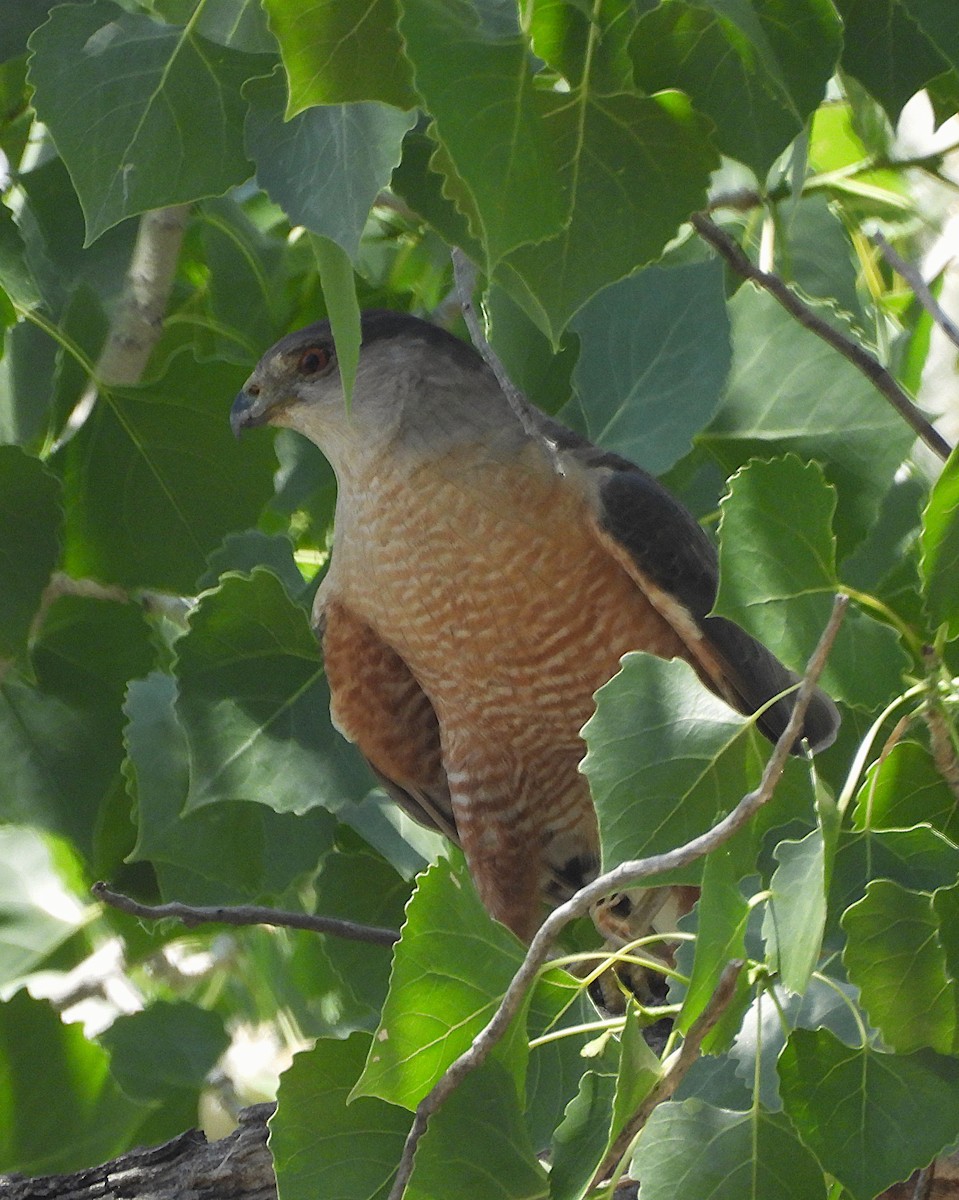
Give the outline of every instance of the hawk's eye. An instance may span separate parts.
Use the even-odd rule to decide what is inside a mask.
[[[298,372],[305,375],[315,374],[325,369],[331,361],[331,352],[324,347],[312,346],[305,350],[301,355],[298,362]]]

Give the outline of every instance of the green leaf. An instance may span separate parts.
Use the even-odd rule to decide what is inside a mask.
[[[588,778],[599,821],[605,871],[626,861],[658,853],[682,844],[709,828],[722,811],[736,802],[746,788],[745,762],[748,722],[707,690],[685,661],[665,661],[645,654],[631,653],[624,657],[621,671],[596,693],[597,709],[582,731],[588,750],[581,768]],[[696,880],[685,871],[683,880]]]
[[[31,653],[37,684],[32,684],[11,670],[0,682],[0,756],[5,768],[0,774],[0,817],[6,821],[48,830],[69,838],[99,876],[110,876],[129,847],[132,830],[126,805],[114,803],[121,796],[120,777],[123,691],[129,679],[151,670],[153,653],[142,611],[135,605],[66,596],[51,605]]]
[[[921,569],[925,584],[926,603],[933,620],[938,624],[944,625],[950,638],[959,637],[959,449],[952,453],[932,491],[929,502],[923,514],[922,550]]]
[[[224,801],[185,815],[182,811],[189,791],[189,761],[187,736],[175,716],[176,682],[170,677],[154,671],[146,679],[132,682],[125,705],[127,761],[125,767],[131,794],[135,799],[139,834],[129,860],[153,862],[163,899],[203,905],[260,902],[282,895],[296,879],[315,869],[319,859],[332,845],[336,825],[335,818],[320,808],[299,817],[291,813],[277,813],[263,804]]]
[[[162,380],[138,388],[118,389],[102,395],[91,417],[53,460],[63,474],[66,515],[65,564],[71,575],[93,577],[131,587],[151,586],[191,595],[206,565],[206,558],[228,532],[254,524],[271,492],[272,450],[268,439],[249,438],[241,447],[229,433],[228,405],[243,381],[244,371],[221,363],[197,363],[189,353],[175,356]]]
[[[690,1099],[681,1103],[669,1102],[657,1106],[641,1135],[633,1168],[642,1178],[643,1200],[685,1200],[708,1195],[711,1200],[764,1200],[774,1196],[779,1200],[810,1200],[827,1195],[822,1171],[814,1156],[799,1141],[789,1123],[782,1116],[761,1111],[731,1112]]]
[[[399,26],[407,53],[414,66],[416,86],[435,122],[436,131],[455,170],[454,186],[466,188],[459,207],[469,216],[473,235],[483,242],[489,261],[496,262],[516,246],[557,233],[568,215],[569,198],[556,182],[564,150],[556,145],[557,135],[543,120],[550,106],[547,94],[536,87],[529,65],[527,44],[522,36],[504,36],[484,27],[469,0],[403,0]]]
[[[172,1092],[182,1089],[198,1092],[230,1041],[220,1017],[185,1001],[156,1001],[139,1012],[119,1016],[98,1040],[111,1054],[111,1073],[126,1095],[141,1102],[163,1099]]]
[[[85,918],[82,906],[67,886],[58,869],[52,846],[33,830],[11,826],[0,827],[0,988],[5,988],[29,974],[81,926]],[[57,857],[66,853],[65,847],[57,847]]]
[[[714,611],[737,622],[774,650],[786,664],[801,673],[829,619],[835,594],[842,589],[836,574],[834,542],[830,530],[836,502],[834,489],[827,485],[817,462],[805,463],[790,455],[771,462],[753,461],[737,472],[722,503],[720,566],[720,585]],[[852,705],[875,709],[900,690],[902,671],[910,664],[893,630],[853,611],[841,628],[821,679],[824,690]]]
[[[580,354],[572,377],[586,435],[603,447],[621,453],[654,474],[661,474],[687,453],[693,436],[709,422],[717,408],[731,359],[722,268],[715,260],[671,268],[651,267],[600,292],[575,317],[570,326],[580,339]]]
[[[299,1053],[281,1079],[277,1111],[270,1121],[270,1142],[280,1194],[287,1200],[316,1200],[317,1196],[337,1197],[341,1200],[385,1200],[411,1120],[408,1113],[377,1098],[364,1097],[347,1102],[370,1045],[370,1037],[356,1033],[345,1041],[320,1040],[311,1051]]]
[[[930,895],[910,891],[891,880],[875,879],[868,884],[865,897],[849,908],[841,920],[849,939],[842,956],[851,981],[859,987],[863,1005],[889,1046],[903,1054],[927,1046],[947,1055],[957,1047],[957,1005],[956,982],[949,977],[944,950],[938,940],[939,923]]]
[[[844,1045],[829,1031],[793,1031],[779,1059],[781,1089],[786,1111],[806,1145],[814,1152],[827,1171],[838,1179],[856,1200],[868,1200],[929,1162],[959,1135],[959,1061],[924,1050],[911,1055],[888,1055],[869,1046],[854,1049]]]
[[[396,0],[319,0],[306,9],[298,0],[264,0],[272,31],[278,39],[290,83],[289,118],[314,105],[344,104],[359,101],[379,101],[405,110],[415,107],[418,101],[412,86],[410,65],[396,27],[398,6]]]
[[[323,237],[314,237],[312,241],[336,350],[337,369],[340,375],[345,403],[350,406],[362,340],[361,316],[356,290],[356,283],[352,265],[345,251],[338,244]]]
[[[264,74],[273,66],[270,57],[247,55],[202,38],[191,29],[161,24],[144,14],[124,13],[111,3],[60,6],[31,38],[30,76],[37,112],[49,128],[73,180],[85,215],[88,244],[124,218],[152,209],[220,194],[249,176],[250,168],[241,142],[245,107],[239,90],[249,75]]]
[[[32,1175],[74,1171],[106,1161],[132,1145],[137,1131],[151,1113],[148,1107],[135,1103],[122,1094],[110,1074],[108,1054],[100,1047],[86,1040],[79,1025],[64,1025],[52,1007],[21,992],[0,1006],[0,1171],[14,1171]]]
[[[419,878],[407,910],[407,919],[395,951],[389,992],[366,1066],[352,1095],[373,1096],[413,1109],[453,1060],[466,1049],[492,1015],[524,956],[519,941],[504,927],[487,917],[462,861],[454,867],[442,859]],[[518,1030],[499,1044],[494,1053],[514,1070],[514,1088],[526,1072],[526,1040]]]
[[[445,1200],[546,1200],[550,1193],[547,1174],[537,1159],[523,1120],[513,1077],[495,1057],[487,1060],[479,1069],[469,1073],[431,1119],[418,1146],[407,1191],[410,1200],[433,1200],[441,1195]]]
[[[256,165],[257,182],[286,213],[294,225],[301,225],[337,243],[352,260],[357,258],[360,236],[375,198],[389,183],[392,170],[400,160],[403,137],[415,122],[415,115],[375,102],[325,105],[310,108],[285,121],[286,81],[280,70],[268,78],[251,81],[244,91],[251,104],[246,123],[246,144]]]
[[[575,3],[560,4],[550,0],[535,0],[524,14],[524,24],[528,29],[533,51],[563,76],[571,88],[576,89],[588,78],[594,90],[602,94],[633,91],[633,73],[628,51],[630,36],[637,23],[630,0],[604,0],[588,6]]]
[[[25,647],[31,625],[38,611],[41,596],[50,578],[58,557],[62,515],[59,481],[38,461],[12,446],[0,446],[0,658],[17,656]]]
[[[702,889],[696,908],[698,921],[692,972],[677,1022],[678,1028],[685,1034],[707,1005],[726,966],[732,960],[745,957],[745,937],[751,909],[738,883],[743,873],[742,863],[728,842],[707,855],[703,872]]]
[[[706,137],[706,125],[680,93],[668,92],[644,99],[633,95],[597,96],[583,89],[576,98],[551,94],[549,110],[542,123],[563,163],[569,164],[552,183],[552,191],[568,196],[571,215],[560,233],[552,235],[543,222],[536,242],[512,250],[494,272],[494,279],[505,286],[555,344],[571,318],[594,293],[660,256],[665,246],[691,212],[703,206],[709,174],[718,164]],[[597,221],[597,213],[616,212],[615,223]],[[669,163],[668,184],[664,175],[664,164]]]
[[[729,303],[733,335],[733,366],[723,406],[700,440],[730,475],[753,456],[767,458],[793,451],[806,460],[813,459],[822,464],[827,481],[837,487],[836,532],[841,560],[874,523],[882,499],[914,439],[912,431],[854,367],[813,334],[801,327],[774,299],[747,282]]]
[[[618,1076],[612,1071],[589,1070],[582,1075],[577,1093],[567,1106],[563,1121],[556,1129],[552,1145],[552,1164],[550,1174],[550,1194],[553,1200],[581,1200],[608,1146],[610,1117]]]
[[[279,580],[270,572],[258,568],[249,579],[228,575],[216,591],[205,594],[191,615],[190,630],[177,642],[178,715],[188,739],[190,766],[189,812],[217,800],[254,800],[282,812],[304,812],[317,804],[335,812],[351,800],[361,799],[372,785],[372,778],[354,751],[330,725],[328,696],[318,646],[303,608],[289,600]]]
[[[857,797],[853,820],[857,829],[902,829],[925,822],[954,842],[959,842],[959,802],[938,770],[928,749],[915,742],[901,741],[871,766]]]
[[[804,993],[820,956],[826,917],[826,870],[823,832],[817,829],[800,841],[782,841],[776,849],[775,856],[779,863],[771,882],[769,899],[763,923],[763,936],[766,943],[767,960],[789,990],[797,994]]]
[[[892,122],[896,122],[905,103],[930,80],[944,71],[947,64],[932,42],[917,25],[902,0],[837,0],[836,5],[846,29],[842,58],[842,67],[858,79],[884,107]]]
[[[313,1035],[342,1037],[357,1029],[372,1031],[376,1027],[389,987],[391,951],[385,947],[332,936],[320,937],[313,935],[298,942],[294,957],[294,986],[300,990],[311,1017],[303,1032]],[[380,927],[400,929],[411,885],[378,855],[366,849],[347,848],[342,838],[334,853],[326,855],[312,884],[315,897],[314,910],[325,915]]]
[[[32,307],[39,302],[40,294],[26,257],[23,239],[10,211],[5,205],[0,204],[0,284],[9,299],[24,307]],[[11,325],[16,317],[11,305],[4,322]]]
[[[959,29],[955,20],[955,13],[950,0],[901,0],[903,6],[949,63],[954,70],[959,69]],[[930,74],[938,74],[941,72],[933,70]]]
[[[959,875],[959,849],[940,834],[924,825],[912,829],[879,831],[871,830],[858,833],[847,831],[841,833],[833,867],[828,908],[836,917],[865,896],[869,881],[879,878],[891,880],[905,888],[919,892],[931,892],[952,886]]]
[[[722,152],[747,164],[762,178],[771,164],[803,126],[802,117],[772,91],[770,76],[757,65],[754,45],[738,31],[717,5],[686,4],[669,0],[641,17],[631,46],[636,83],[650,93],[677,86],[690,96],[698,110],[709,116],[716,126],[715,143]]]

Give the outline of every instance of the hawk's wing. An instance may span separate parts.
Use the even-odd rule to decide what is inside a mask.
[[[319,600],[313,621],[323,646],[325,668],[331,694],[331,713],[336,728],[360,750],[389,795],[416,821],[458,842],[447,777],[442,762],[438,722],[431,703],[402,658],[345,605],[335,599]]]
[[[650,475],[621,456],[601,450],[584,438],[544,416],[537,423],[558,452],[588,476],[596,536],[681,637],[689,652],[689,660],[707,684],[734,707],[748,716],[797,683],[800,677],[783,665],[766,647],[727,618],[710,615],[718,589],[718,560],[712,544],[694,518]],[[836,705],[823,691],[817,690],[807,712],[802,734],[814,750],[824,749],[834,741],[840,720]],[[769,739],[775,742],[788,724],[796,691],[768,707],[756,724]]]

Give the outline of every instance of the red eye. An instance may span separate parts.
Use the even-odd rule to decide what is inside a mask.
[[[326,368],[331,360],[331,353],[328,349],[323,347],[314,346],[308,348],[302,353],[298,362],[298,370],[301,374],[308,375],[316,374]]]

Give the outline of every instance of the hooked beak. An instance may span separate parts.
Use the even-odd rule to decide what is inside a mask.
[[[230,423],[233,434],[237,439],[245,429],[262,425],[266,423],[268,415],[268,405],[262,404],[259,385],[252,383],[238,393],[231,407],[230,414]]]

